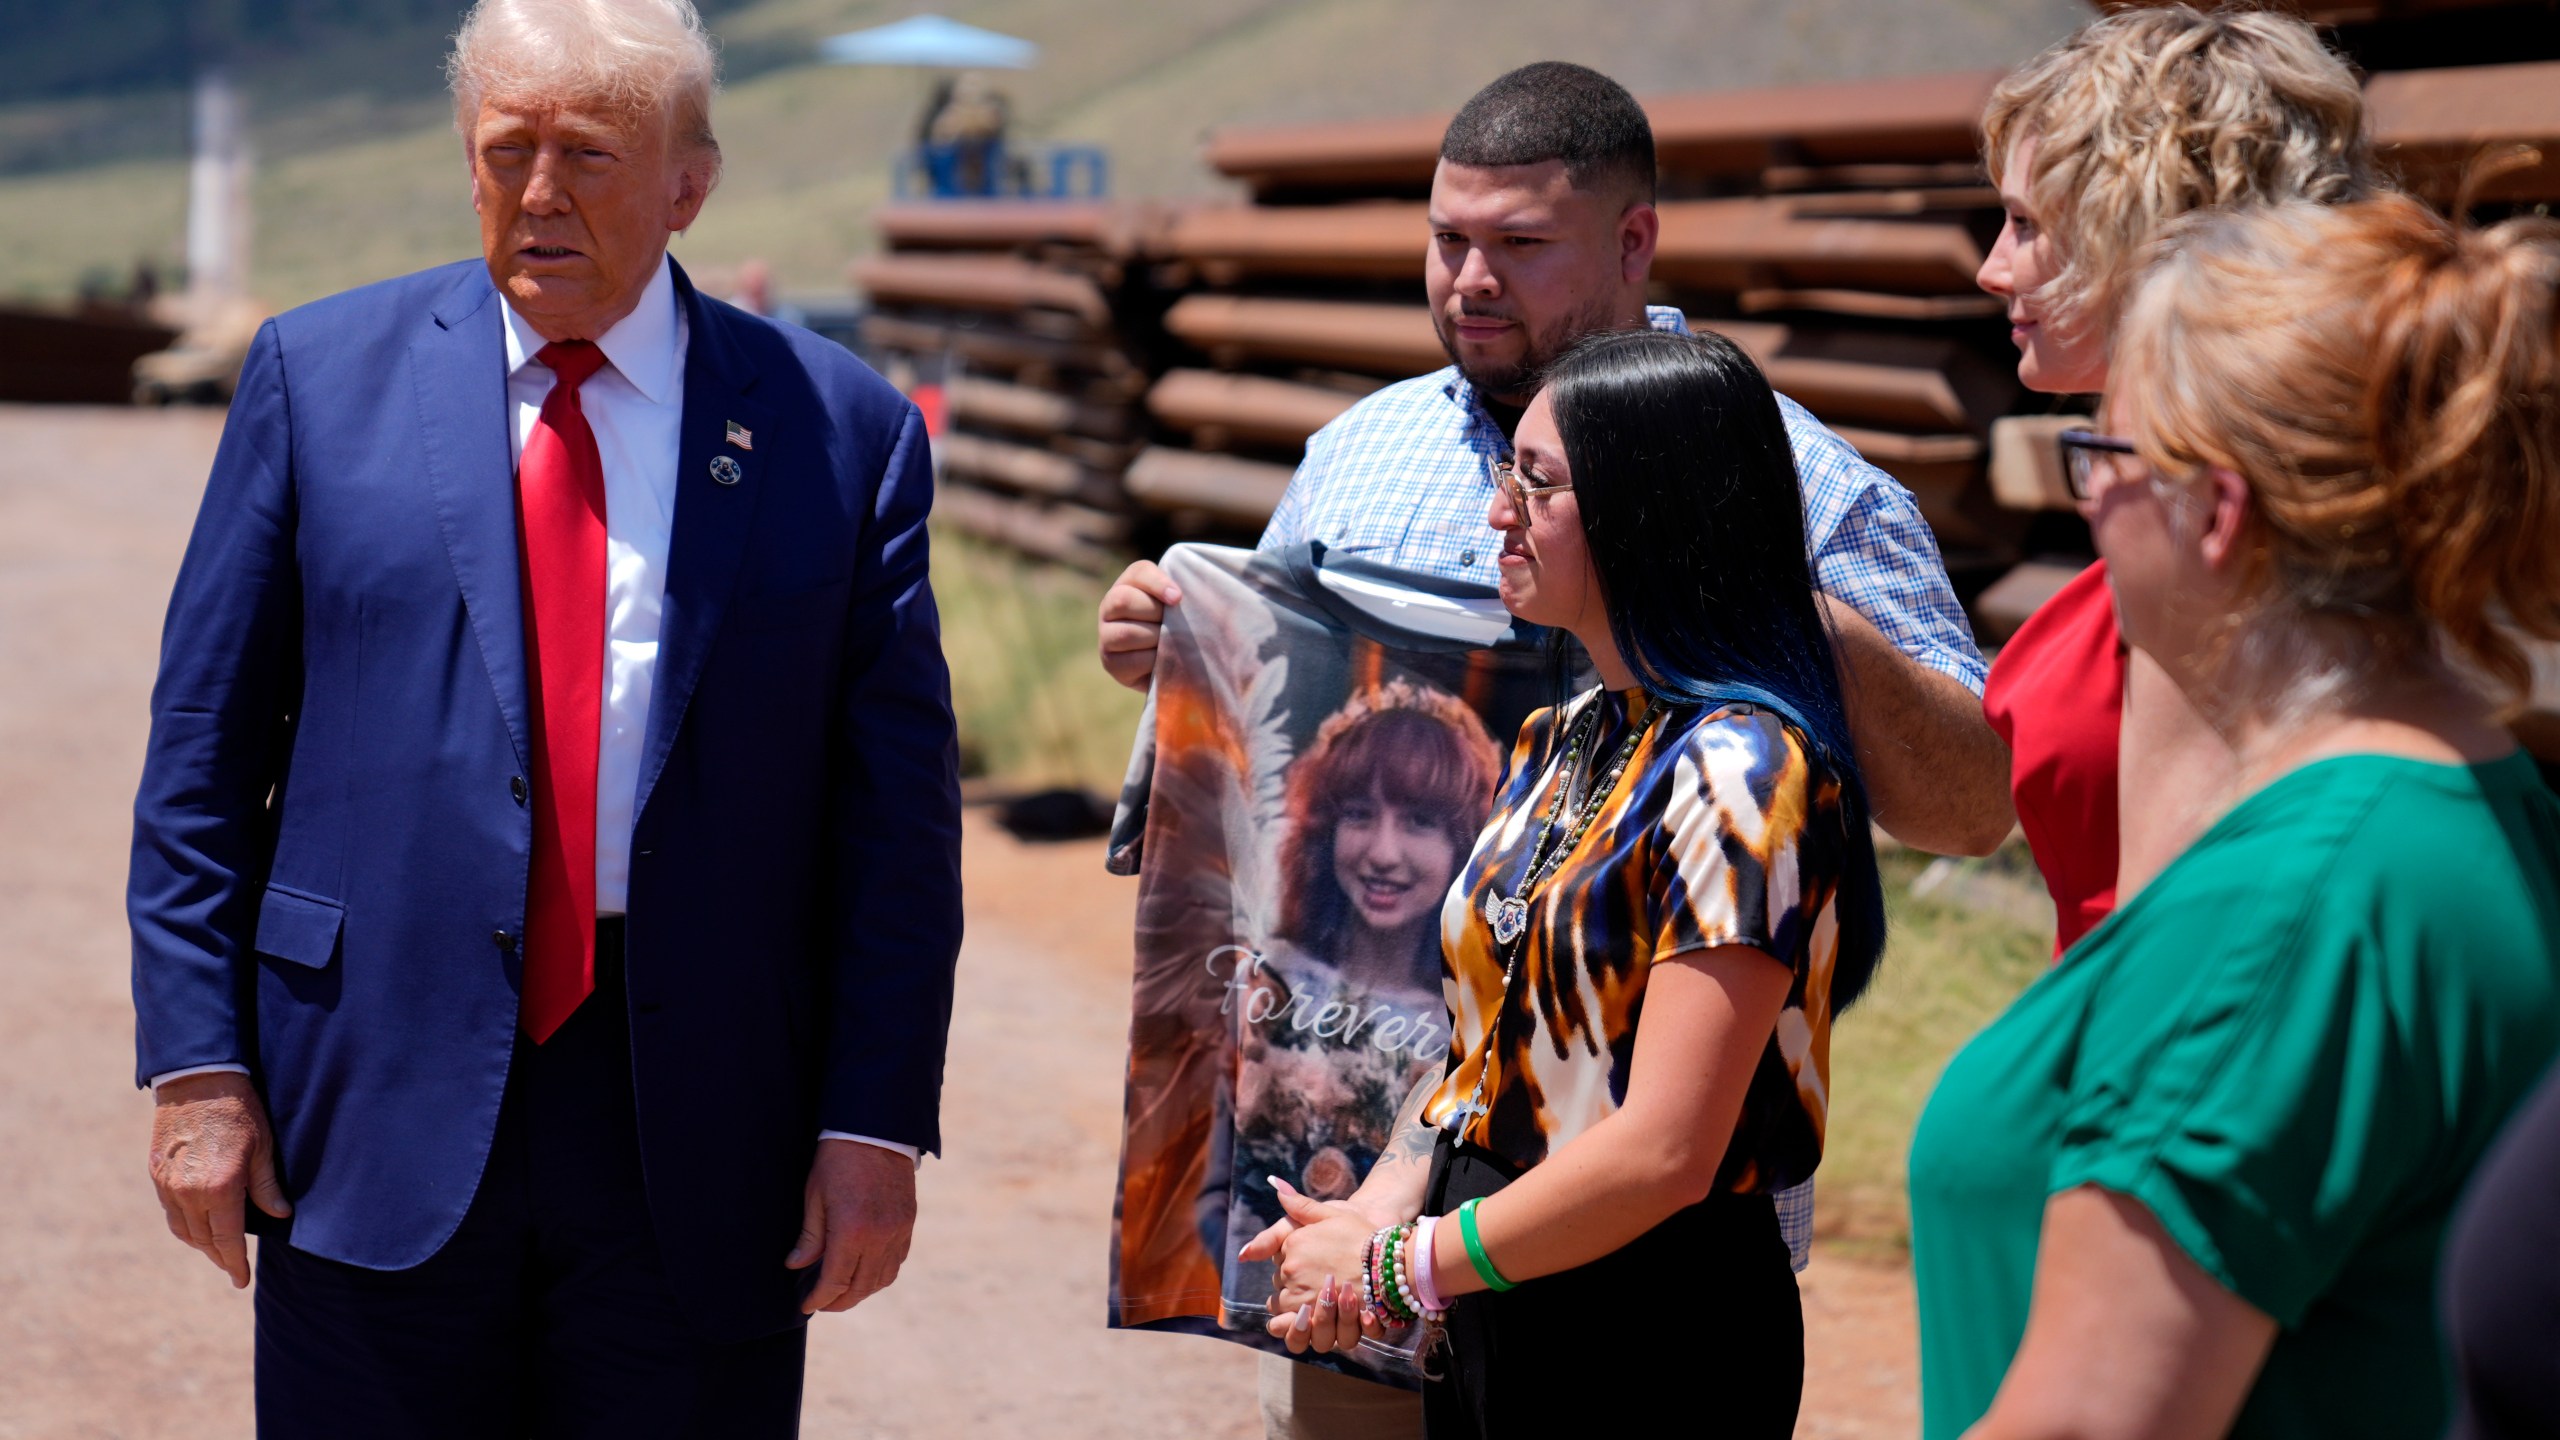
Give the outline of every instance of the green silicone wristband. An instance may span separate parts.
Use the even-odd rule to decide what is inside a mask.
[[[1515,1289],[1515,1283],[1504,1278],[1493,1264],[1481,1241],[1475,1217],[1475,1210],[1481,1202],[1481,1196],[1464,1202],[1459,1208],[1458,1215],[1463,1241],[1472,1266],[1479,1278],[1493,1291],[1500,1292]]]

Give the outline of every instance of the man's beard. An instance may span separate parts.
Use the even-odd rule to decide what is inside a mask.
[[[1444,310],[1434,307],[1432,314],[1435,331],[1449,359],[1467,382],[1482,395],[1500,401],[1523,404],[1535,394],[1552,364],[1586,336],[1617,328],[1608,299],[1596,298],[1579,311],[1532,333],[1527,351],[1516,361],[1499,365],[1471,364],[1460,358],[1451,323]]]

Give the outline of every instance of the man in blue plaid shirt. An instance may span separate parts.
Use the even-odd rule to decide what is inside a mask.
[[[1645,305],[1645,286],[1658,235],[1652,138],[1641,109],[1615,81],[1579,66],[1547,62],[1510,72],[1477,94],[1450,124],[1432,187],[1424,270],[1433,319],[1452,366],[1375,392],[1317,432],[1260,542],[1263,550],[1292,550],[1320,540],[1330,552],[1432,577],[1495,586],[1502,538],[1488,523],[1494,461],[1510,457],[1510,433],[1546,365],[1587,334],[1642,325],[1686,330],[1679,311]],[[1986,671],[1929,529],[1910,494],[1797,404],[1779,397],[1797,463],[1821,600],[1835,625],[1854,745],[1875,820],[1902,842],[1939,853],[1988,854],[2012,827],[2007,749],[1986,722],[1978,699]],[[1418,1433],[1409,1399],[1378,1386],[1267,1358],[1262,1395],[1270,1435],[1277,1437]],[[1164,608],[1181,597],[1154,563],[1138,561],[1113,586],[1100,606],[1099,647],[1105,669],[1133,689],[1149,685]],[[1813,1208],[1810,1183],[1778,1196],[1781,1227],[1802,1269]]]
[[[1509,432],[1545,364],[1589,332],[1645,324],[1684,330],[1679,311],[1644,305],[1644,289],[1659,226],[1648,183],[1632,193],[1578,185],[1578,167],[1562,155],[1533,164],[1460,164],[1445,147],[1432,192],[1425,274],[1433,318],[1453,365],[1376,391],[1317,433],[1260,542],[1269,551],[1322,540],[1330,552],[1431,576],[1495,586],[1500,536],[1488,526],[1492,462],[1509,454]],[[1837,624],[1855,747],[1877,822],[1903,843],[1938,853],[1988,854],[2012,826],[2006,749],[1984,720],[1978,699],[1986,670],[1927,525],[1909,492],[1795,403],[1780,397],[1805,496],[1808,535],[1828,611]],[[1625,91],[1595,72],[1553,63],[1518,70],[1487,87],[1460,117],[1500,100],[1495,139],[1572,130],[1561,106],[1635,107]],[[1101,605],[1100,650],[1107,671],[1135,689],[1148,686],[1163,605],[1176,600],[1156,566],[1141,560],[1120,576]],[[1653,171],[1648,132],[1642,173]]]

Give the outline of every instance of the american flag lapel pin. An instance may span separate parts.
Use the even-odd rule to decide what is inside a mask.
[[[752,451],[752,433],[745,427],[733,420],[725,421],[725,439],[727,443],[743,451]]]

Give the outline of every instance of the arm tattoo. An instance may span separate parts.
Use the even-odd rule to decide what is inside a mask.
[[[1436,1140],[1436,1132],[1422,1122],[1421,1115],[1428,1098],[1441,1083],[1442,1074],[1433,1072],[1424,1075],[1409,1092],[1399,1109],[1394,1126],[1394,1134],[1384,1158],[1395,1160],[1429,1160]]]

